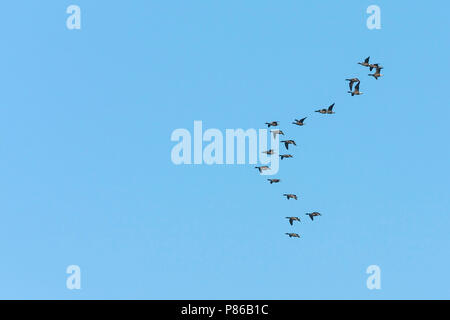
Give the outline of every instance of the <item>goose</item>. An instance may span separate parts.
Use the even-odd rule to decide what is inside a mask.
[[[359,90],[360,82],[358,82],[355,86],[353,93],[352,91],[348,91],[348,94],[349,92],[352,96],[356,95],[360,95],[364,93],[360,91]]]
[[[289,148],[289,144],[292,144],[296,146],[296,144],[294,140],[283,140],[285,141],[281,141],[282,144],[283,142],[287,150]]]
[[[271,131],[273,134],[273,136],[275,139],[277,135],[284,135],[283,131],[281,130],[273,130]]]
[[[291,238],[293,237],[300,238],[300,235],[296,233],[284,233],[287,235]]]
[[[383,76],[380,72],[382,71],[380,70],[384,68],[383,67],[376,65],[376,69],[375,73],[371,74],[368,75],[371,76],[375,78],[377,80],[379,79],[377,78]]]
[[[382,69],[384,68],[378,65],[380,64],[377,63],[375,64],[371,64],[370,63],[369,68],[371,72],[374,68],[380,67]]]
[[[280,155],[282,161],[284,158],[293,158],[293,156],[289,154],[283,154],[285,155]]]
[[[350,79],[346,79],[346,81],[349,81],[349,85],[350,91],[352,90],[353,86],[353,85],[356,81],[358,83],[361,81],[357,78],[352,78]]]
[[[287,217],[285,218],[290,220],[289,221],[290,225],[293,225],[293,222],[296,221],[301,222],[300,218],[296,217]]]
[[[296,119],[291,123],[299,126],[303,126],[304,125],[304,121],[307,117],[301,119],[300,120]]]
[[[264,153],[268,155],[271,155],[275,153],[275,151],[273,149],[269,149],[271,150],[261,152]]]
[[[308,215],[311,219],[313,221],[315,216],[320,216],[322,215],[318,212],[314,212],[310,213],[306,213],[306,215]]]
[[[271,183],[269,184],[278,183],[282,180],[278,179],[266,179]]]
[[[291,197],[292,198],[296,200],[298,200],[297,195],[293,194],[283,194],[284,197],[285,195],[288,201]]]
[[[262,171],[271,169],[267,166],[260,166],[258,167],[254,167],[258,169],[261,174],[262,172]]]
[[[316,110],[315,112],[318,112],[322,114],[332,114],[336,113],[332,111],[333,107],[334,107],[335,103],[334,103],[328,107],[328,109],[323,108],[325,109]]]
[[[278,126],[279,122],[280,121],[274,121],[270,122],[266,122],[265,124],[269,127],[274,126]]]
[[[363,61],[365,62],[360,63],[362,62],[359,62],[357,63],[363,66],[368,67],[370,66],[369,59],[370,61],[370,56],[368,57]]]

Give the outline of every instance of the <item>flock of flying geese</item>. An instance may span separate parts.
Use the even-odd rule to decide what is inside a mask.
[[[369,67],[370,71],[375,70],[374,74],[368,74],[377,80],[382,76],[381,71],[382,67],[377,63],[372,65],[369,61],[371,57],[368,57],[362,62],[357,63],[365,67]],[[347,92],[352,96],[364,94],[359,90],[360,86],[360,80],[357,78],[346,79],[349,83],[350,91]],[[320,109],[315,111],[321,114],[334,114],[333,108],[335,104],[334,102],[327,108]],[[284,143],[286,150],[289,150],[289,145],[297,146],[295,140],[282,140],[281,143]],[[295,221],[301,222],[299,217],[291,216],[285,217],[292,227]],[[294,119],[293,125],[302,126],[307,117],[300,119]],[[321,216],[321,213],[315,211],[307,214],[313,222],[315,217]],[[292,199],[298,200],[298,196],[295,194],[282,194],[287,200]],[[266,122],[267,128],[279,126],[279,121],[274,121],[270,122]],[[281,129],[271,130],[275,138],[278,135],[285,135]],[[290,233],[284,233],[291,238],[301,238],[298,233],[288,232]],[[268,170],[271,168],[267,166],[258,166],[254,168],[257,168],[261,174],[264,170]],[[288,158],[293,158],[292,154],[279,154],[281,160]],[[280,179],[272,178],[274,179],[267,179],[270,184],[282,182]],[[275,154],[275,150],[271,149],[263,152],[268,155],[272,155]],[[356,85],[353,87],[356,82]]]

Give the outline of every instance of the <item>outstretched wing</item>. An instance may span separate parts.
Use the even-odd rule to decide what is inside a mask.
[[[367,63],[369,63],[370,57],[370,56],[366,58],[364,62]]]
[[[360,82],[358,82],[355,87],[355,91],[359,91]]]
[[[334,102],[333,104],[329,106],[328,111],[332,111],[333,108],[335,104]]]

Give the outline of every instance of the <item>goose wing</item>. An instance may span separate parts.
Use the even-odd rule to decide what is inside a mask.
[[[353,83],[354,83],[353,79],[350,79],[349,81],[349,85],[350,91],[352,91]]]

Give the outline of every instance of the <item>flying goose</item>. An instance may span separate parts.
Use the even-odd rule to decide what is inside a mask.
[[[282,161],[284,158],[293,158],[293,156],[289,154],[282,154],[284,155],[280,155]]]
[[[284,135],[283,131],[281,130],[272,130],[271,132],[273,133],[273,137],[276,138],[277,134],[280,135]]]
[[[284,194],[282,195],[287,197],[287,201],[288,200],[291,198],[296,199],[294,200],[298,200],[297,197],[297,195],[293,194]]]
[[[268,127],[274,126],[278,126],[279,122],[280,121],[273,121],[271,122],[266,122],[265,125],[266,123]]]
[[[373,66],[377,67],[376,68],[376,69],[375,73],[371,74],[368,75],[371,76],[375,78],[377,80],[379,79],[377,78],[383,76],[380,72],[382,71],[380,70],[384,68],[380,66],[378,66],[378,64]]]
[[[363,61],[365,62],[360,63],[362,62],[359,62],[357,63],[363,66],[368,67],[370,66],[369,59],[370,61],[370,56],[368,57]]]
[[[296,233],[284,233],[287,235],[291,238],[294,237],[301,238],[299,237],[301,236]]]
[[[300,120],[296,119],[291,123],[299,126],[303,126],[304,125],[304,121],[307,117],[301,119]]]
[[[264,153],[268,155],[271,155],[275,153],[275,151],[273,149],[269,149],[271,150],[261,152]]]
[[[261,174],[263,170],[267,170],[271,169],[267,166],[261,166],[257,167],[254,167],[258,169]]]
[[[282,144],[283,142],[287,150],[289,148],[289,144],[292,144],[296,146],[296,144],[294,140],[283,140],[285,141],[280,141]]]
[[[313,219],[314,221],[314,217],[316,216],[320,216],[322,215],[318,212],[314,212],[310,213],[306,213],[307,216],[308,214],[312,221]]]
[[[377,63],[375,64],[371,64],[370,63],[369,68],[371,72],[374,68],[380,67],[382,69],[384,68],[382,66],[378,66],[380,65]]]
[[[346,79],[346,81],[349,81],[349,85],[350,91],[352,90],[353,86],[353,85],[356,81],[358,83],[361,81],[357,78],[352,78],[350,79]]]
[[[270,184],[274,183],[278,183],[282,180],[278,179],[267,179],[270,183]]]
[[[334,103],[328,107],[328,109],[323,108],[325,109],[316,110],[315,112],[318,112],[322,114],[332,114],[336,113],[332,111],[333,107],[334,107],[335,103]]]
[[[301,221],[300,218],[296,217],[287,217],[285,218],[290,220],[289,221],[290,225],[293,225],[293,221],[299,221],[299,222]]]
[[[348,94],[349,92],[352,96],[356,95],[360,95],[364,93],[360,91],[359,90],[360,82],[358,82],[355,86],[353,93],[352,91],[348,91]]]

